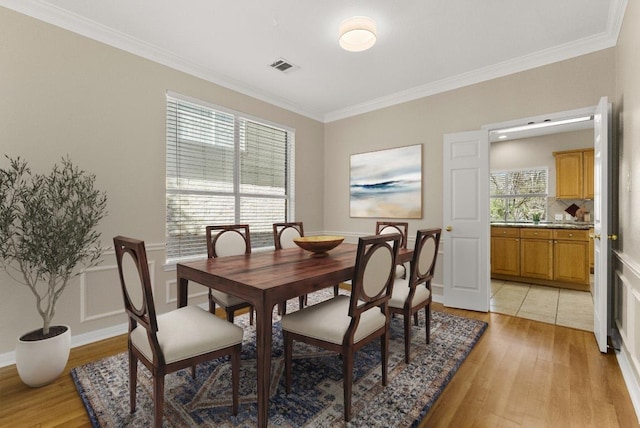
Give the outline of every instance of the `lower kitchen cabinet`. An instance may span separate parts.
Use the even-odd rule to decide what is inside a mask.
[[[589,230],[572,229],[500,227],[492,226],[491,231],[491,274],[492,278],[571,288],[585,291],[589,289],[590,277],[590,251]]]
[[[549,229],[540,229],[522,228],[520,234],[520,255],[521,259],[520,264],[520,276],[530,278],[536,278],[550,280],[554,280],[554,254],[553,231]]]
[[[589,244],[589,237],[588,230],[562,230],[556,229],[554,232],[554,249],[555,253],[554,262],[554,280],[589,285],[590,275]]]

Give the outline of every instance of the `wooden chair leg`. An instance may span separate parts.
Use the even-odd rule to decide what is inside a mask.
[[[305,302],[306,298],[306,295],[302,295],[304,296],[299,296],[299,309],[303,309],[304,307]]]
[[[334,297],[338,296],[339,294],[339,284],[336,284],[333,286],[334,290]]]
[[[417,310],[413,315],[414,321],[414,325],[417,326],[418,326],[419,322],[418,314]]]
[[[381,337],[381,353],[382,375],[382,386],[386,386],[388,382],[388,358],[389,336],[388,329]]]
[[[195,364],[191,366],[191,373],[192,379],[196,380],[196,366]]]
[[[278,315],[282,316],[286,315],[286,309],[287,303],[286,301],[278,304]]]
[[[234,322],[234,311],[227,308],[224,310],[226,311],[226,315],[227,321],[228,321],[232,323]]]
[[[430,342],[430,333],[431,317],[430,304],[425,307],[425,311],[426,337],[426,343],[429,344]]]
[[[137,379],[137,358],[129,348],[129,377],[130,399],[130,411],[131,413],[135,412],[136,408],[136,401]]]
[[[411,317],[409,314],[405,314],[403,321],[404,321],[404,338],[405,344],[404,342],[405,354],[405,363],[409,365],[410,359],[410,353],[411,331]]]
[[[292,361],[292,356],[293,342],[289,334],[285,331],[283,331],[284,346],[285,358],[285,379],[286,393],[289,394],[291,387]]]
[[[154,413],[154,424],[156,428],[162,428],[163,420],[164,394],[164,373],[156,373],[153,377],[153,391]]]
[[[350,350],[342,355],[343,365],[343,378],[344,400],[344,418],[346,422],[349,422],[351,417],[351,406],[353,375],[353,371],[354,357],[353,352],[354,351]]]
[[[250,308],[250,325],[253,325],[254,323],[254,308],[252,305]]]
[[[232,375],[232,411],[234,416],[238,415],[239,405],[239,384],[240,362],[241,345],[236,345],[233,350],[231,355]]]

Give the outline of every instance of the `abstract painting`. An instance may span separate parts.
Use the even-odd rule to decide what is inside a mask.
[[[413,219],[422,218],[422,144],[351,155],[350,164],[350,217],[402,218]]]

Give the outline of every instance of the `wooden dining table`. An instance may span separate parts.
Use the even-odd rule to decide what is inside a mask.
[[[177,264],[178,300],[178,307],[186,306],[188,298],[188,285],[190,281],[236,296],[251,303],[256,312],[257,405],[258,409],[257,420],[259,427],[266,427],[268,421],[272,336],[272,315],[274,306],[289,299],[329,287],[352,278],[356,259],[357,244],[342,243],[323,257],[315,257],[310,253],[299,248],[293,248],[214,258],[198,261]],[[398,264],[410,261],[413,251],[408,249],[400,249],[397,260]]]

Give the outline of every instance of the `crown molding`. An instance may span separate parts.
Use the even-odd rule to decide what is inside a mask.
[[[375,99],[324,114],[310,111],[289,101],[264,92],[203,66],[90,20],[62,9],[49,3],[32,0],[0,0],[0,5],[21,13],[163,65],[175,69],[284,109],[321,122],[327,123],[467,86],[594,52],[615,46],[620,32],[628,0],[613,0],[609,12],[606,32],[587,38],[486,67]]]

